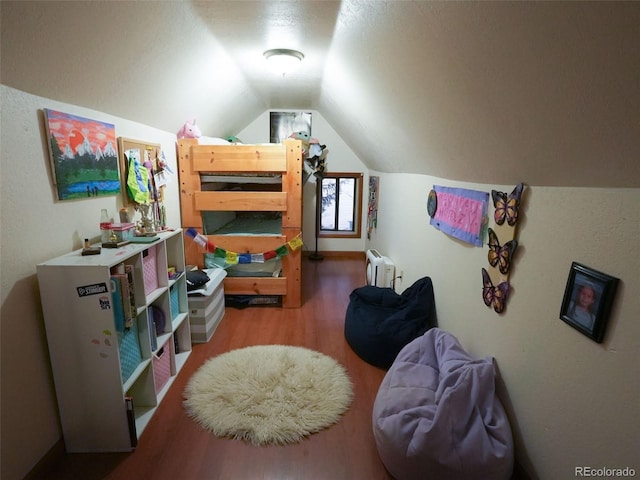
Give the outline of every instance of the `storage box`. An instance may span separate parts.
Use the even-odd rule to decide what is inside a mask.
[[[171,344],[168,340],[158,351],[154,352],[152,361],[153,365],[153,372],[156,396],[158,394],[166,384],[171,376]]]
[[[190,327],[191,331],[191,339],[193,343],[205,343],[209,341],[225,313],[223,280],[226,275],[225,271],[221,269],[206,269],[205,272],[209,275],[210,279],[206,286],[204,293],[200,294],[190,294],[188,298]]]
[[[131,328],[122,332],[118,332],[118,344],[122,381],[126,382],[141,362],[142,358],[138,335],[137,323],[135,320]]]
[[[117,238],[116,242],[129,241],[134,237],[135,223],[111,223],[111,230],[112,232]]]
[[[156,246],[152,246],[143,252],[143,273],[145,290],[145,294],[148,295],[158,288],[158,282],[156,258],[157,257]]]

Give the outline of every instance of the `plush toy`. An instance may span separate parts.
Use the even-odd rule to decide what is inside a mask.
[[[311,158],[315,157],[319,157],[321,156],[323,151],[326,147],[326,145],[320,145],[320,144],[317,138],[314,137],[309,140],[309,155]]]
[[[215,137],[202,136],[201,130],[196,124],[196,120],[194,119],[186,122],[177,134],[177,139],[186,138],[195,138],[199,140],[199,144],[214,145],[227,145],[230,143],[243,143],[236,137],[231,136],[226,139]]]
[[[310,136],[307,132],[301,131],[297,132],[294,132],[288,137],[303,141],[303,143],[307,143],[307,145],[310,141]]]
[[[196,124],[196,120],[194,119],[190,121],[187,121],[177,133],[177,139],[186,138],[200,138],[202,134],[199,128]]]
[[[309,164],[313,171],[313,175],[317,178],[323,178],[326,167],[326,161],[325,159],[327,151],[325,150],[327,145],[320,145],[319,141],[315,138],[311,138],[309,141],[309,157],[305,160]]]
[[[293,132],[293,133],[289,135],[289,138],[297,139],[302,141],[302,152],[305,157],[308,154],[309,150],[309,144],[310,136],[307,132],[301,131],[297,132]]]

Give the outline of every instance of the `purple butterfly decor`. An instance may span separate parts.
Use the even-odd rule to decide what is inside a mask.
[[[483,301],[488,307],[492,307],[496,313],[501,313],[505,310],[506,302],[510,288],[509,282],[507,281],[500,282],[497,286],[494,286],[492,281],[486,269],[482,267],[483,289]]]
[[[494,220],[497,225],[503,225],[506,219],[509,226],[514,226],[518,219],[518,213],[521,197],[524,187],[524,183],[519,183],[509,195],[503,192],[492,190],[491,193],[495,209],[494,214]]]
[[[506,275],[509,271],[512,257],[516,249],[518,244],[517,240],[513,239],[501,246],[498,239],[497,235],[493,229],[488,228],[489,239],[488,244],[489,248],[488,257],[489,264],[493,267],[498,266],[500,272]]]

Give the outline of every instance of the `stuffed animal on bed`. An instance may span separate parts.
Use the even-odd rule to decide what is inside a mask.
[[[177,139],[186,138],[201,138],[201,132],[199,128],[196,124],[196,120],[194,119],[190,121],[187,121],[177,133]]]
[[[195,119],[186,122],[177,134],[177,139],[186,138],[195,138],[199,140],[199,144],[224,145],[228,145],[229,143],[242,143],[235,137],[229,137],[229,139],[224,139],[216,137],[210,137],[202,136],[201,130],[199,128],[196,124],[196,120]],[[237,139],[233,142],[232,142],[231,138]]]
[[[307,155],[309,151],[309,147],[310,135],[306,132],[302,131],[298,131],[300,132],[294,132],[288,136],[290,137],[288,138],[298,139],[296,140],[301,140],[302,142],[303,155]]]

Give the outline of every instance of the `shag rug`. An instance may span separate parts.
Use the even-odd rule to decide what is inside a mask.
[[[194,420],[217,436],[239,439],[258,445],[282,445],[294,443],[337,422],[352,403],[353,392],[351,383],[345,368],[329,356],[301,347],[277,345],[260,345],[230,351],[208,360],[190,379],[184,391],[186,411]]]

